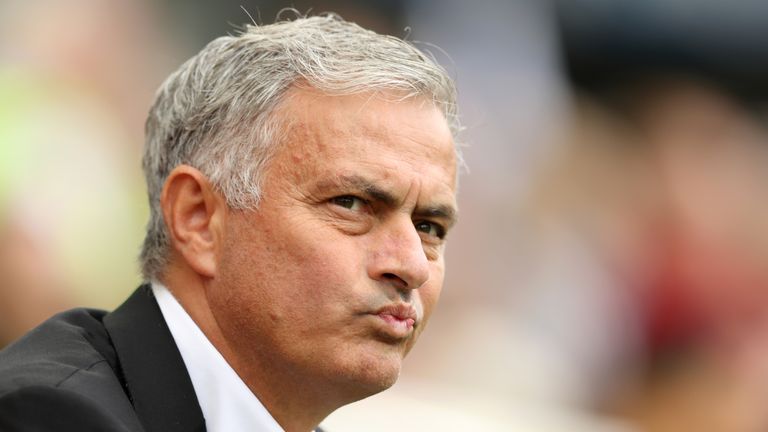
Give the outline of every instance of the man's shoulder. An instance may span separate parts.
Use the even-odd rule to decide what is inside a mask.
[[[113,371],[116,361],[116,357],[107,333],[102,323],[106,311],[80,308],[61,313],[51,318],[0,352],[0,395],[28,386],[66,387],[74,381],[80,380],[78,374],[105,369],[99,363]]]
[[[71,430],[65,428],[77,426],[78,430],[103,430],[108,427],[112,430],[136,430],[138,424],[120,378],[116,354],[102,321],[106,311],[79,308],[58,314],[42,324],[17,341],[0,352],[0,430],[27,430],[29,426],[39,427],[34,430]]]
[[[113,409],[102,402],[75,390],[49,386],[27,385],[0,395],[0,430],[5,432],[38,431],[114,431],[119,432],[142,431],[138,421],[115,414]]]

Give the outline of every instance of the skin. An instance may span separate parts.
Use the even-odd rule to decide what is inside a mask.
[[[329,97],[311,89],[292,89],[277,114],[292,119],[285,138],[268,165],[262,183],[263,194],[257,210],[231,210],[202,173],[188,166],[178,166],[168,177],[161,201],[174,248],[162,280],[228,362],[286,431],[309,431],[336,408],[384,390],[397,380],[403,359],[422,332],[440,294],[444,273],[445,233],[455,221],[456,160],[451,134],[442,113],[430,102],[418,98],[398,102],[395,94],[369,94]],[[380,311],[393,305],[415,314],[413,327]]]

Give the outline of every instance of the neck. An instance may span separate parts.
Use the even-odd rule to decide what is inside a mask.
[[[330,390],[335,387],[327,383],[322,383],[286,365],[278,358],[273,358],[276,353],[260,352],[256,349],[249,350],[235,349],[219,325],[208,301],[206,293],[206,281],[195,274],[170,266],[161,280],[209,340],[274,418],[286,432],[310,432],[326,417],[337,408],[356,399],[352,398],[340,398]],[[259,343],[253,343],[254,348],[258,348]],[[245,352],[249,355],[237,354]]]
[[[321,387],[293,382],[298,377],[274,372],[274,368],[257,370],[248,367],[249,374],[241,376],[254,394],[258,396],[273,417],[286,432],[307,432],[312,430],[326,417],[344,403],[333,403],[334,398],[332,394],[328,394],[326,399],[320,396],[325,393]]]

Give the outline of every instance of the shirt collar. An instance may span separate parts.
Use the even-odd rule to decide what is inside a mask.
[[[235,432],[246,431],[283,432],[283,430],[204,334],[166,287],[155,281],[151,286],[160,309],[184,361],[204,416],[207,430],[211,432]]]

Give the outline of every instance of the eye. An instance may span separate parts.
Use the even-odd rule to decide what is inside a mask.
[[[444,238],[446,233],[444,227],[436,223],[428,221],[418,221],[414,223],[414,225],[417,231],[424,233],[430,236],[436,237],[440,239]]]
[[[359,211],[363,209],[367,202],[361,198],[350,195],[341,196],[335,197],[330,200],[334,204],[340,206],[353,211]]]

